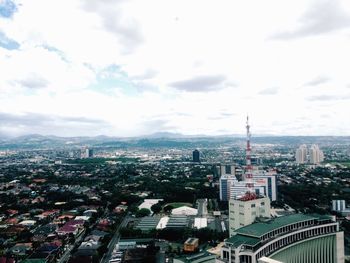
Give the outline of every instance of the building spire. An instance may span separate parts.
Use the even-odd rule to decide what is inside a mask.
[[[256,198],[256,195],[254,189],[253,176],[252,172],[251,155],[251,146],[250,141],[251,137],[249,121],[249,117],[247,114],[246,127],[246,169],[245,178],[247,191],[245,195],[242,199],[245,200],[251,200]]]

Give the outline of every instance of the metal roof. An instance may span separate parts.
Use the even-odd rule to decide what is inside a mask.
[[[252,236],[255,237],[260,237],[267,233],[279,228],[293,224],[314,219],[319,220],[329,220],[330,218],[329,216],[313,215],[297,214],[293,214],[291,215],[274,218],[265,222],[254,223],[250,225],[241,228],[235,231],[235,232],[239,234]]]

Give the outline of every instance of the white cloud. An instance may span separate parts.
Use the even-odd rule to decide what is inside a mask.
[[[291,1],[268,0],[264,1],[233,1],[227,0],[218,2],[198,0],[101,1],[95,0],[29,1],[17,0],[17,10],[10,18],[0,17],[0,32],[19,45],[19,49],[8,49],[0,47],[0,114],[38,114],[100,120],[107,124],[101,132],[110,135],[137,135],[166,130],[191,134],[214,134],[224,130],[239,133],[244,133],[244,115],[250,113],[255,133],[294,134],[319,134],[344,133],[345,129],[335,129],[339,125],[346,126],[341,120],[345,117],[349,81],[348,72],[350,65],[350,41],[347,23],[350,11],[345,1]],[[330,5],[332,25],[325,25],[325,7]],[[287,31],[289,37],[277,40],[270,37]],[[334,122],[325,122],[325,114],[334,115]],[[70,126],[72,135],[79,133],[79,126]],[[321,13],[312,11],[316,4]],[[22,132],[30,130],[28,126]]]

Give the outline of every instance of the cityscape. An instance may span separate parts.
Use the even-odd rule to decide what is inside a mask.
[[[74,0],[48,1],[0,0],[0,263],[350,263],[350,132],[349,112],[350,92],[350,6],[347,0],[264,1],[158,0],[139,1],[135,0]]]
[[[0,147],[1,160],[0,179],[0,220],[1,250],[3,262],[245,262],[344,262],[350,252],[350,209],[347,205],[350,199],[349,137],[329,138],[325,137],[305,138],[274,137],[268,138],[251,137],[250,124],[246,119],[246,137],[234,138],[199,137],[195,138],[173,138],[169,137],[135,138],[118,142],[108,138],[65,139],[30,136],[2,141]],[[66,140],[76,142],[67,145]]]

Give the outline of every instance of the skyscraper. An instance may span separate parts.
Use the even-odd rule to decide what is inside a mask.
[[[296,151],[296,156],[295,154],[296,162],[296,163],[301,164],[309,163],[312,164],[318,164],[324,161],[324,156],[323,152],[319,149],[318,145],[314,144],[310,147],[309,152],[307,146],[304,144],[303,143]]]
[[[300,164],[304,164],[307,163],[307,146],[304,144],[300,146],[296,151],[296,156],[295,154],[296,159],[296,163]]]
[[[200,162],[200,153],[197,149],[193,151],[193,162]]]
[[[223,201],[227,201],[230,199],[232,195],[231,191],[232,191],[234,185],[238,183],[238,181],[235,176],[236,175],[226,174],[221,176],[219,182],[220,196],[220,200]]]
[[[88,148],[86,148],[85,151],[84,157],[87,158],[92,158],[93,156],[93,150]]]
[[[318,164],[322,162],[323,162],[324,158],[323,152],[319,149],[318,145],[315,145],[315,144],[310,147],[310,155],[309,153],[310,159],[310,163],[313,164]]]

